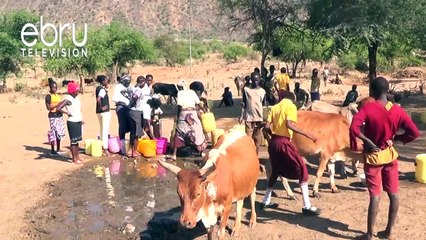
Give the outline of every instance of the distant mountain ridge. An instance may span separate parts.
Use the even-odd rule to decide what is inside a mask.
[[[11,10],[24,9],[33,10],[42,16],[46,22],[56,23],[88,23],[89,25],[100,25],[107,24],[114,20],[124,22],[141,31],[148,36],[153,37],[163,34],[175,34],[182,38],[188,38],[189,16],[189,1],[175,0],[30,0],[3,0],[0,4],[0,13],[4,13]],[[244,40],[248,34],[242,31],[231,33],[227,27],[229,22],[227,18],[219,14],[220,12],[217,1],[191,0],[191,18],[192,34],[194,38],[200,39],[219,38],[225,40]]]

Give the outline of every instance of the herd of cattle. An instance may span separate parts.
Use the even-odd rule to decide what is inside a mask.
[[[259,175],[259,160],[253,140],[242,132],[232,130],[221,136],[216,144],[204,157],[205,165],[199,170],[190,170],[182,169],[172,164],[159,160],[160,165],[177,175],[178,183],[177,189],[182,207],[180,221],[182,225],[188,228],[193,228],[200,219],[207,229],[208,239],[212,239],[214,228],[219,216],[221,220],[217,234],[218,239],[224,239],[225,229],[233,203],[237,202],[237,214],[235,224],[232,230],[232,236],[240,231],[243,200],[250,195],[251,208],[250,227],[256,225],[256,213],[254,205],[256,190],[256,185]],[[313,190],[314,197],[319,197],[319,184],[324,171],[328,167],[331,189],[334,194],[339,191],[334,181],[335,169],[334,165],[335,161],[343,161],[352,160],[353,175],[357,175],[357,164],[362,158],[361,152],[354,152],[350,149],[349,130],[352,117],[366,102],[371,101],[371,98],[365,98],[357,105],[351,105],[347,107],[339,108],[320,102],[314,102],[308,110],[298,110],[298,117],[297,126],[314,135],[319,140],[315,143],[299,134],[294,134],[292,142],[304,157],[320,154],[318,167]],[[282,178],[285,189],[290,197],[295,197],[286,179]],[[343,176],[347,174],[342,172]]]

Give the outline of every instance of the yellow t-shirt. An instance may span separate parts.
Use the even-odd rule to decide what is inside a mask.
[[[60,103],[61,102],[61,98],[60,95],[56,94],[54,94],[50,93],[51,99],[50,104],[52,105],[56,105]],[[49,112],[53,112],[52,113],[57,111],[57,109],[55,108],[53,109]]]
[[[293,131],[287,128],[286,120],[297,122],[297,108],[295,104],[291,100],[287,99],[284,99],[270,109],[272,110],[268,114],[267,122],[271,122],[272,124],[271,128],[271,132],[276,135],[292,138]]]
[[[287,84],[290,85],[290,79],[288,74],[281,73],[276,76],[276,80],[278,84],[279,88],[279,90],[284,90],[288,91],[287,86]]]

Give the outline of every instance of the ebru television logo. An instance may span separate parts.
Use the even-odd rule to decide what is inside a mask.
[[[47,58],[48,57],[87,57],[88,50],[85,46],[87,41],[87,23],[84,23],[83,30],[83,37],[79,42],[77,39],[77,31],[75,23],[70,24],[70,23],[56,25],[49,23],[43,23],[43,16],[40,17],[39,27],[31,23],[28,23],[24,25],[21,31],[21,39],[26,48],[21,48],[21,52],[22,56],[37,57]],[[72,46],[63,47],[63,44],[64,37],[72,37]],[[53,32],[53,39],[46,39],[47,30]],[[33,48],[39,39],[44,46],[41,48]]]

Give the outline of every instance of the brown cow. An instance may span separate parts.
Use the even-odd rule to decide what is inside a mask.
[[[208,239],[211,240],[215,224],[216,225],[218,216],[221,216],[220,226],[217,234],[219,239],[223,239],[233,202],[237,202],[237,214],[235,224],[232,233],[233,236],[240,230],[242,213],[243,199],[250,195],[251,205],[251,211],[250,226],[253,227],[256,223],[255,201],[256,193],[256,185],[259,174],[259,161],[253,140],[244,133],[237,131],[232,131],[221,136],[216,144],[206,157],[206,164],[201,170],[186,170],[165,162],[159,161],[159,164],[177,175],[178,183],[177,189],[183,211],[180,218],[180,223],[187,228],[194,228],[197,222],[201,220],[208,231]]]
[[[320,180],[327,165],[328,165],[329,170],[331,190],[335,193],[339,191],[335,184],[334,176],[335,174],[334,160],[340,160],[344,161],[348,158],[352,158],[352,166],[354,170],[354,174],[356,174],[356,166],[357,160],[363,159],[361,153],[354,152],[350,149],[349,134],[349,129],[350,125],[347,119],[343,116],[338,114],[317,112],[313,111],[298,111],[298,117],[296,125],[299,128],[314,135],[318,139],[316,143],[297,133],[293,134],[292,142],[297,148],[302,155],[306,157],[311,155],[320,154],[320,158],[314,185],[313,190],[313,194],[315,197],[319,197],[318,193]],[[282,178],[285,189],[290,197],[294,199],[294,194],[290,188],[286,179]],[[330,162],[329,164],[330,159],[334,159]]]

